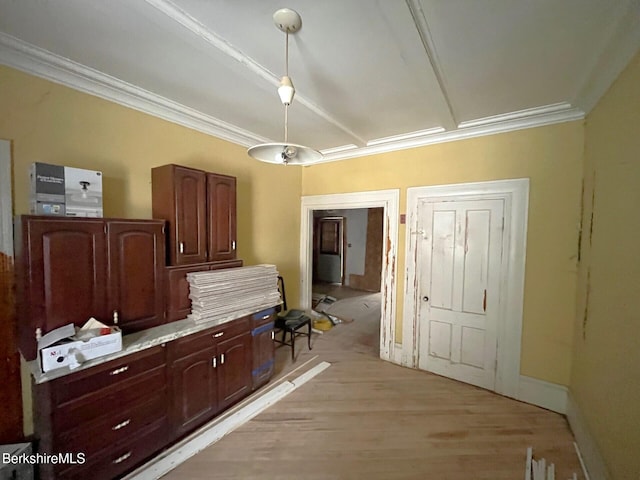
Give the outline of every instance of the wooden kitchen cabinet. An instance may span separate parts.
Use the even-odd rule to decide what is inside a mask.
[[[251,332],[252,340],[252,387],[254,390],[267,383],[273,375],[275,368],[275,344],[273,339],[276,314],[276,308],[271,308],[252,315],[252,328]]]
[[[175,266],[236,259],[236,181],[235,177],[210,173],[201,170],[170,164],[152,168],[152,206],[154,218],[165,219],[168,223],[169,230],[168,265]]]
[[[154,218],[167,220],[168,224],[168,265],[183,265],[207,262],[207,223],[206,175],[204,171],[171,164],[152,169],[152,210]]]
[[[189,298],[189,284],[187,278],[187,274],[197,272],[239,267],[243,265],[242,260],[231,260],[219,262],[199,264],[184,266],[173,266],[165,267],[165,276],[166,292],[165,299],[166,321],[170,322],[186,318],[191,312],[191,301]]]
[[[113,312],[118,311],[118,321],[125,334],[164,323],[163,294],[164,221],[129,220],[40,216],[15,217],[17,294],[19,347],[26,360],[33,360],[37,355],[36,328],[44,335],[54,329],[70,323],[80,326],[92,317],[107,324],[113,323]]]
[[[51,454],[70,453],[75,457],[78,453],[84,454],[84,463],[40,464],[40,479],[71,479],[78,478],[111,479],[133,468],[165,445],[169,438],[169,425],[167,408],[166,347],[157,346],[43,384],[34,386],[34,421],[35,433],[39,439],[38,452]]]
[[[171,402],[171,420],[173,436],[177,438],[201,425],[218,413],[248,394],[251,389],[251,345],[248,318],[242,318],[177,340],[169,344],[169,353],[171,360],[170,377],[172,397]]]
[[[43,334],[69,323],[84,324],[91,316],[104,319],[107,314],[106,298],[107,282],[107,270],[105,226],[101,219],[82,219],[30,216],[26,216],[16,221],[15,234],[19,347],[26,360],[33,360],[37,355],[36,328]]]

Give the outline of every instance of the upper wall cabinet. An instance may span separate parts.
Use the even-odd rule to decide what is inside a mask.
[[[170,265],[183,265],[207,262],[207,229],[206,172],[176,165],[166,165],[152,169],[152,207],[153,217],[166,220],[168,224],[168,259]]]
[[[169,265],[181,265],[235,259],[236,255],[236,177],[215,174],[173,164],[152,168],[152,195],[153,217],[168,220],[169,232]]]
[[[118,323],[125,334],[164,323],[163,298],[163,260],[165,256],[164,221],[122,220],[41,216],[23,216],[16,219],[16,265],[19,320],[18,324],[20,348],[27,361],[36,358],[36,328],[44,335],[54,329],[70,323],[80,326],[92,317],[108,324],[112,324],[114,311],[118,313]]]

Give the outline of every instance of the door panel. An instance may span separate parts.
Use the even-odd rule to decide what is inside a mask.
[[[237,235],[236,216],[236,178],[228,176],[208,173],[207,178],[208,240],[208,257],[209,261],[231,260],[236,258],[236,239]]]
[[[478,200],[472,201],[422,202],[419,207],[419,226],[424,232],[424,240],[419,247],[419,261],[420,267],[419,284],[421,303],[419,310],[419,368],[427,370],[489,389],[494,389],[497,340],[496,334],[501,266],[503,209],[503,200]]]
[[[26,359],[30,360],[36,357],[35,329],[40,327],[42,335],[69,323],[83,325],[91,316],[102,321],[107,321],[106,250],[103,220],[49,218],[24,216],[19,226],[24,232],[18,255],[24,272],[21,276],[24,315],[31,319],[31,324],[20,324],[20,348]]]
[[[163,279],[163,266],[165,255],[165,246],[162,222],[146,222],[108,221],[108,252],[109,312],[118,311],[120,327],[127,333],[162,324],[164,320],[164,308],[162,295]]]
[[[206,213],[205,192],[206,186],[204,172],[178,168],[175,175],[175,191],[177,208],[175,225],[177,242],[176,249],[176,264],[180,265],[207,261],[206,242]]]
[[[453,305],[453,290],[452,290],[454,270],[455,228],[455,211],[439,211],[434,213],[433,218],[433,250],[436,254],[432,257],[432,288],[430,293],[431,297],[431,305],[440,308],[451,309]]]

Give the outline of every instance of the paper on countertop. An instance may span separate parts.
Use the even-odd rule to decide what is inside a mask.
[[[100,336],[102,329],[107,329],[111,328],[92,317],[75,333],[75,338],[78,340],[87,340],[94,337]]]

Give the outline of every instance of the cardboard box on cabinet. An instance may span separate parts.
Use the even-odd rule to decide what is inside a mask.
[[[42,373],[62,367],[76,368],[86,361],[123,350],[122,349],[122,332],[118,326],[108,327],[109,333],[98,335],[83,340],[76,338],[76,329],[72,323],[54,330],[43,337],[38,341],[40,362]]]
[[[102,172],[36,162],[31,165],[30,175],[31,193],[31,213],[41,215],[71,216],[82,217],[103,217]]]

